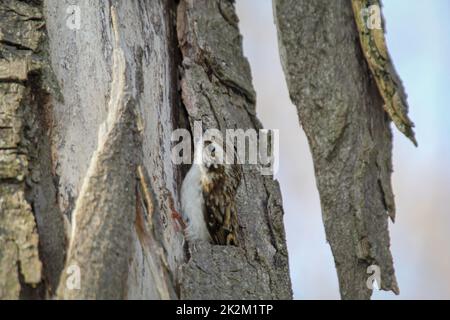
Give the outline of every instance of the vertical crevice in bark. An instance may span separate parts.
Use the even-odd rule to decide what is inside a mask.
[[[388,228],[388,214],[394,206],[391,184],[392,160],[392,137],[389,120],[383,109],[383,103],[369,72],[360,48],[358,36],[350,1],[344,0],[331,1],[287,0],[274,0],[275,19],[277,27],[281,59],[292,101],[297,107],[299,118],[308,139],[313,156],[317,185],[319,190],[326,234],[333,253],[337,269],[342,299],[369,299],[372,292],[367,286],[367,268],[373,264],[381,268],[381,288],[398,293],[390,247]]]
[[[171,25],[170,25],[168,38],[170,39],[168,48],[171,59],[171,75],[172,103],[171,107],[173,120],[173,127],[177,129],[186,129],[193,135],[192,128],[191,128],[187,111],[182,99],[181,83],[182,77],[182,53],[179,44],[177,34],[177,8],[179,1],[175,0],[169,0],[167,6],[167,10]],[[174,167],[177,190],[177,196],[180,192],[183,179],[190,167],[190,164],[182,164]],[[192,151],[193,149],[193,140],[192,142]]]
[[[43,265],[43,289],[45,294],[40,297],[50,297],[55,293],[64,264],[67,240],[63,216],[57,204],[57,193],[55,183],[57,179],[54,169],[54,161],[52,151],[53,147],[50,140],[52,128],[52,99],[49,92],[43,90],[43,79],[37,76],[30,77],[32,102],[33,110],[29,110],[27,118],[27,127],[25,134],[29,143],[29,175],[26,180],[26,197],[32,208],[35,216],[39,234],[39,250]]]

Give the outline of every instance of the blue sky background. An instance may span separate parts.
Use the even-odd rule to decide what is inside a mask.
[[[386,20],[388,46],[395,65],[407,91],[411,117],[416,124],[416,134],[420,148],[416,148],[394,128],[394,170],[393,181],[398,212],[396,224],[390,224],[392,249],[401,295],[397,296],[386,292],[374,292],[374,299],[415,299],[450,298],[450,72],[450,0],[421,1],[417,0],[385,0],[383,10]],[[257,109],[259,117],[267,128],[280,129],[280,169],[277,176],[282,189],[285,212],[285,221],[290,261],[291,278],[296,299],[339,299],[337,278],[329,246],[326,242],[310,153],[304,133],[299,126],[295,108],[290,101],[279,59],[275,26],[273,20],[271,0],[236,0],[241,30],[244,37],[244,51],[251,64],[254,84],[257,92]]]

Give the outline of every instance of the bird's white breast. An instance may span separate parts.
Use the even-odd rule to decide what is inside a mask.
[[[201,186],[201,181],[203,174],[201,165],[193,163],[182,184],[181,193],[182,216],[186,223],[186,229],[185,231],[187,239],[191,241],[197,240],[210,241],[210,236],[204,217],[204,201]]]

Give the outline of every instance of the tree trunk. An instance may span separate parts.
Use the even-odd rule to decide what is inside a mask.
[[[361,51],[350,0],[328,0],[274,0],[275,17],[278,33],[280,54],[292,101],[297,107],[299,118],[308,139],[314,162],[317,185],[319,190],[326,234],[333,253],[338,274],[341,296],[345,299],[369,299],[372,292],[367,285],[369,274],[379,268],[381,279],[381,288],[398,293],[392,258],[389,248],[388,213],[394,216],[395,209],[394,198],[391,186],[392,158],[392,137],[389,120],[383,108],[383,103]]]
[[[195,120],[202,120],[205,128],[261,129],[255,114],[255,97],[248,63],[243,54],[234,6],[227,0],[202,1],[182,0],[178,3],[163,0],[81,1],[75,6],[69,0],[2,0],[0,7],[0,298],[123,299],[264,299],[288,299],[292,297],[283,222],[283,212],[279,185],[272,177],[261,175],[253,165],[243,165],[244,174],[237,198],[240,246],[219,246],[203,243],[193,246],[185,243],[182,227],[178,219],[180,187],[186,168],[173,164],[171,133],[176,128],[191,128]]]

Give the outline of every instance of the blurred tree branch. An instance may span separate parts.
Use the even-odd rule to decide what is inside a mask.
[[[370,71],[361,51],[358,35],[350,0],[329,1],[325,0],[274,0],[275,19],[278,30],[280,55],[291,98],[297,108],[299,119],[307,136],[313,157],[317,184],[320,195],[323,217],[327,238],[332,250],[338,274],[341,296],[345,299],[369,299],[372,292],[366,284],[368,277],[367,268],[372,265],[379,266],[381,273],[381,288],[399,293],[389,246],[388,213],[395,212],[394,198],[391,186],[392,158],[392,137],[389,120],[383,108],[383,101],[370,75]]]

